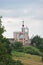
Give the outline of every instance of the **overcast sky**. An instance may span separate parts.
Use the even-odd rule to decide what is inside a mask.
[[[4,27],[5,25],[6,32],[4,34],[5,38],[6,37],[12,38],[13,36],[13,32],[16,31],[21,31],[22,20],[24,20],[25,24],[25,28],[27,25],[29,29],[29,35],[30,39],[33,35],[38,35],[42,37],[43,37],[43,0],[0,0],[0,17],[2,14],[3,17],[2,19],[3,23]]]

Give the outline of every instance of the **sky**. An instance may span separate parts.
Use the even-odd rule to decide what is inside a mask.
[[[27,25],[29,29],[29,38],[30,38],[34,35],[38,35],[42,37],[43,37],[43,0],[0,0],[0,16],[2,16],[2,24],[5,26],[6,32],[5,31],[3,35],[8,38],[13,38],[13,32],[17,31],[21,31],[22,23],[23,20],[25,24],[25,28]]]

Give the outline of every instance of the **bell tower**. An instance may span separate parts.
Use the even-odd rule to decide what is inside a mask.
[[[25,32],[24,21],[22,21],[22,32]]]
[[[24,21],[22,21],[22,28],[23,40],[23,45],[25,45],[25,32]]]

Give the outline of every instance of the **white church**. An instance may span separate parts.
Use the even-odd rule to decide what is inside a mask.
[[[18,42],[22,42],[24,46],[25,45],[30,45],[31,44],[31,40],[29,38],[29,30],[27,26],[25,28],[24,23],[24,21],[22,21],[22,25],[21,32],[13,32],[13,38],[9,38],[9,40],[11,43]],[[0,22],[1,20],[2,16],[1,18],[0,16]]]
[[[25,28],[24,23],[24,21],[22,21],[22,25],[21,32],[13,32],[13,39],[11,38],[8,40],[12,43],[17,42],[22,42],[24,46],[25,45],[30,45],[31,42],[29,38],[29,30],[27,26]]]

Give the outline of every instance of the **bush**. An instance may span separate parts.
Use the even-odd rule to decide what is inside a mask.
[[[42,56],[42,60],[43,62],[43,58]]]
[[[15,65],[24,65],[20,62],[22,61],[17,60],[15,63]]]
[[[11,60],[5,62],[3,60],[2,62],[1,60],[0,65],[24,65],[20,62],[22,61],[16,60],[17,61]]]
[[[43,53],[43,44],[40,44],[39,48],[42,53]]]
[[[14,48],[17,49],[22,47],[24,45],[20,42],[15,42],[14,44]]]
[[[35,55],[40,55],[40,53],[39,49],[36,48],[31,46],[28,46],[24,47],[24,52],[27,53]]]
[[[16,51],[21,52],[23,51],[23,44],[20,42],[16,42],[12,45],[12,49]]]
[[[43,61],[43,55],[42,57],[42,63]]]

